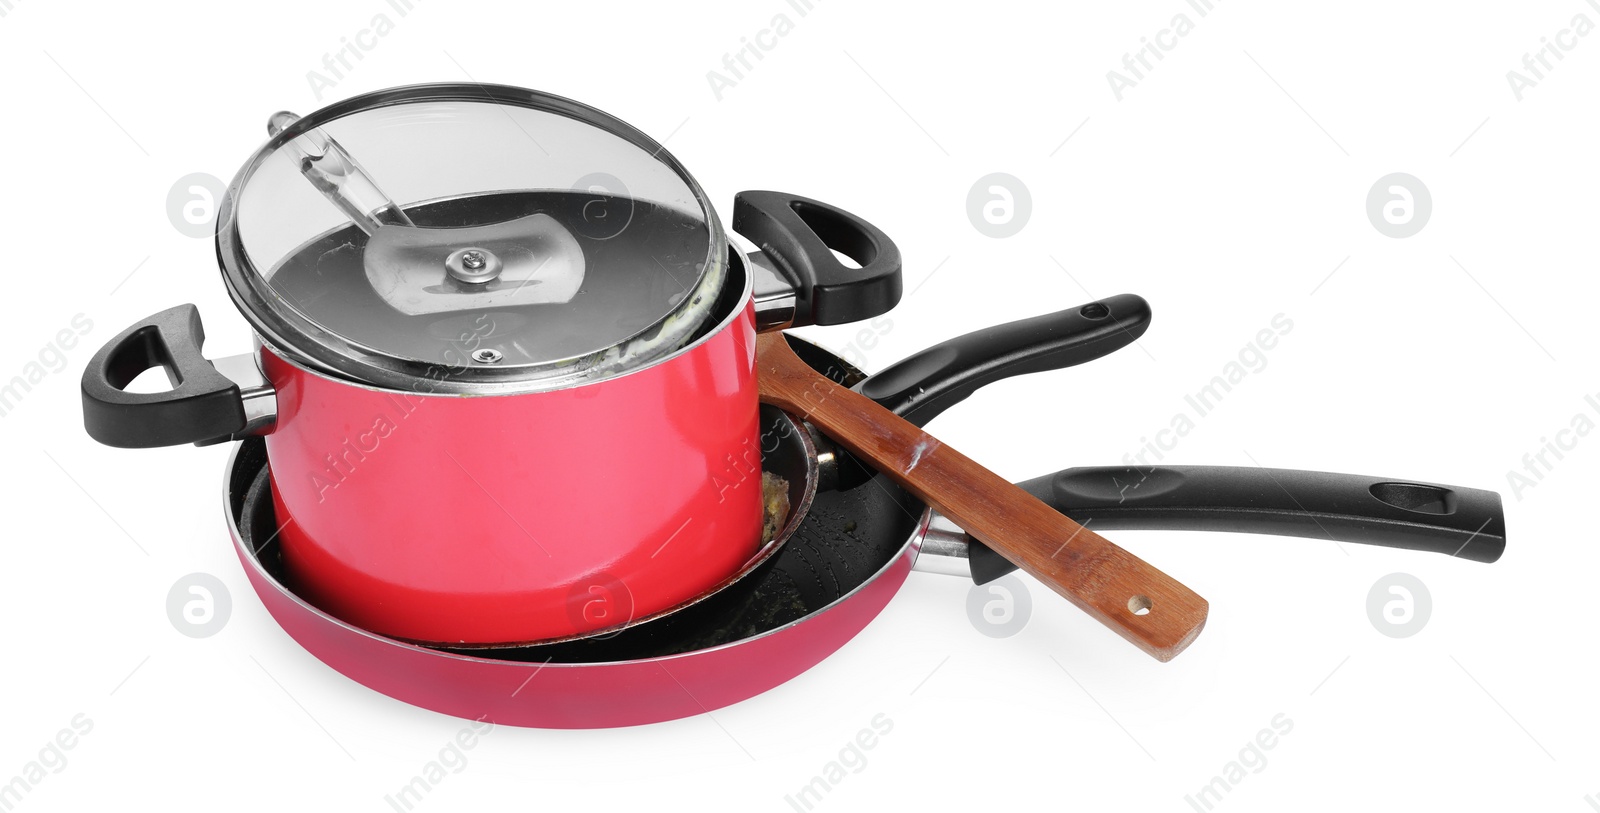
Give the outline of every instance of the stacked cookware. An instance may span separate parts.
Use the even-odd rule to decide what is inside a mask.
[[[794,677],[838,648],[875,616],[918,562],[988,580],[1019,566],[1158,659],[1173,658],[1201,632],[1208,605],[1182,585],[1096,533],[1123,528],[1203,529],[1336,538],[1494,561],[1505,544],[1499,497],[1494,492],[1348,475],[1211,467],[1076,468],[1013,487],[919,428],[990,381],[1085,363],[1129,344],[1149,327],[1149,305],[1131,294],[961,336],[870,376],[825,350],[781,333],[786,327],[870,320],[899,302],[901,255],[884,232],[842,209],[792,194],[741,192],[730,225],[758,250],[737,251],[700,186],[657,141],[595,108],[530,90],[472,84],[415,86],[362,95],[304,116],[273,115],[268,140],[235,177],[218,215],[217,248],[227,289],[259,339],[251,354],[207,360],[198,309],[181,305],[130,326],[95,355],[83,377],[85,426],[97,441],[127,447],[237,442],[226,473],[226,514],[246,573],[270,613],[310,652],[350,678],[402,700],[462,717],[545,727],[617,726],[671,719],[735,703]],[[151,367],[164,367],[173,385],[167,392],[129,392],[128,384]]]

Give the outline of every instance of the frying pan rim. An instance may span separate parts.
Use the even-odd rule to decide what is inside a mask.
[[[741,292],[724,313],[717,312],[709,315],[704,333],[671,353],[604,379],[590,382],[579,382],[537,390],[519,390],[506,385],[519,382],[476,381],[469,390],[435,384],[427,388],[400,388],[354,377],[349,373],[322,367],[276,335],[251,326],[252,334],[259,345],[272,352],[276,357],[305,374],[357,389],[380,393],[399,393],[409,398],[472,399],[534,396],[606,383],[638,374],[677,360],[700,348],[713,337],[728,329],[737,329],[737,324],[745,315],[753,300],[754,278],[736,251],[727,250],[724,258],[728,266],[730,281],[735,275],[743,279],[724,286],[724,293],[737,286]],[[428,204],[450,201],[457,198],[447,197],[422,202]],[[343,227],[337,227],[314,239],[325,236]],[[349,342],[352,347],[360,347],[359,343]]]

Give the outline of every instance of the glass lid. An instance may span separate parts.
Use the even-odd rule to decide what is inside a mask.
[[[287,111],[270,117],[270,139],[237,176],[222,207],[217,243],[230,291],[267,343],[302,362],[380,387],[448,391],[552,388],[611,377],[670,356],[710,327],[718,294],[728,277],[722,228],[697,184],[660,145],[625,123],[579,103],[525,89],[470,84],[417,86],[367,94],[299,118]]]

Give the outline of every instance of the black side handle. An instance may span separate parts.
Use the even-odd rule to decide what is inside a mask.
[[[794,326],[844,324],[884,314],[896,305],[902,296],[901,253],[887,235],[867,221],[841,209],[813,199],[776,191],[746,191],[736,194],[731,228],[751,241],[767,254],[796,287],[796,310]],[[854,260],[861,267],[852,269],[840,262],[831,251],[836,250]]]
[[[1301,537],[1437,553],[1490,564],[1502,555],[1507,539],[1501,495],[1493,491],[1347,474],[1247,467],[1191,466],[1117,467],[1077,467],[1023,482],[1020,486],[1057,510],[1098,531],[1133,530],[1215,531]],[[997,554],[976,543],[968,551],[974,579],[981,584],[1016,569]]]
[[[1135,342],[1148,329],[1153,314],[1147,301],[1136,294],[1122,294],[1073,308],[975,331],[928,348],[886,368],[857,385],[856,390],[920,426],[990,383],[1017,375],[1068,368],[1104,356]]]
[[[101,443],[122,448],[145,448],[194,443],[200,445],[227,437],[246,427],[246,417],[238,385],[215,369],[202,353],[204,331],[197,307],[187,303],[158,313],[129,327],[100,349],[90,361],[82,379],[84,425],[89,435]],[[157,393],[131,393],[124,390],[139,374],[160,365],[176,385],[169,391]]]

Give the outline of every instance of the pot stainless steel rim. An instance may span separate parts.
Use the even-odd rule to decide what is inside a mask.
[[[266,348],[287,364],[308,375],[367,391],[398,393],[414,398],[497,397],[517,396],[539,391],[526,389],[529,382],[477,382],[467,392],[458,387],[432,385],[439,379],[423,377],[429,383],[426,389],[400,389],[362,380],[354,380],[314,364],[295,351],[257,333],[258,348],[255,352],[216,359],[212,362],[242,389],[247,410],[256,426],[237,433],[233,439],[238,440],[246,436],[264,434],[260,426],[270,427],[275,420],[276,398],[270,384],[263,379],[259,363],[260,348]],[[743,303],[750,298],[754,278],[746,270],[751,263],[730,251],[728,287],[723,291],[721,304],[712,313],[716,321],[699,337],[668,354],[615,374],[612,380],[643,372],[692,352],[713,337],[728,329],[743,316]]]
[[[394,390],[451,393],[532,393],[602,381],[663,360],[702,333],[729,275],[727,237],[714,208],[694,178],[660,143],[614,116],[570,99],[516,87],[470,83],[443,83],[410,86],[373,92],[330,105],[302,118],[273,117],[273,126],[279,128],[235,176],[218,211],[217,251],[228,293],[265,344],[309,366],[343,378]],[[710,237],[699,276],[670,312],[612,345],[585,354],[533,364],[505,365],[480,362],[456,366],[398,356],[330,331],[284,301],[269,282],[270,268],[257,268],[240,233],[240,195],[266,160],[295,140],[350,114],[400,105],[431,103],[477,103],[509,106],[560,115],[615,135],[671,170],[691,194]]]

